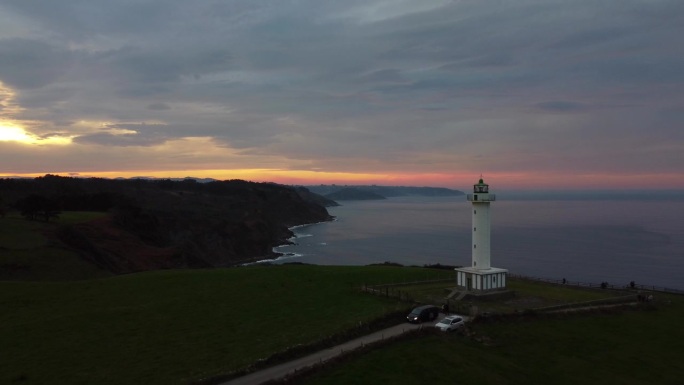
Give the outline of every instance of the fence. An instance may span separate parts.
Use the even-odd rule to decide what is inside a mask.
[[[531,310],[542,312],[547,312],[565,310],[586,308],[599,307],[604,307],[606,306],[633,303],[637,301],[637,297],[632,294],[629,295],[602,299],[589,301],[563,304],[531,309]]]
[[[684,290],[675,289],[648,285],[630,284],[622,286],[612,285],[605,282],[599,283],[572,282],[564,279],[559,280],[526,276],[522,275],[509,274],[508,278],[528,280],[560,285],[589,288],[597,288],[615,290],[647,291],[673,294],[684,295]],[[362,291],[375,295],[398,299],[407,302],[417,302],[409,290],[402,290],[403,287],[418,285],[437,283],[451,283],[455,284],[455,278],[439,279],[372,285],[363,284]],[[634,301],[634,295],[629,295],[581,303],[558,305],[543,309],[534,309],[539,311],[559,310],[563,308],[596,306]],[[444,301],[449,307],[450,312],[462,313],[465,314],[471,311],[470,304],[452,300],[447,300],[445,295]]]
[[[591,288],[597,288],[619,290],[639,290],[675,294],[684,295],[684,290],[655,286],[654,285],[628,284],[623,286],[610,284],[606,282],[598,283],[588,283],[576,281],[571,281],[563,279],[551,279],[534,277],[512,274],[508,274],[508,278],[514,278],[562,285],[571,286]]]
[[[417,281],[412,281],[388,284],[370,285],[364,284],[362,291],[372,294],[395,298],[406,301],[413,301],[408,291],[403,291],[399,289],[405,286],[429,284],[434,283],[449,283],[447,282],[455,283],[453,278],[441,279]]]
[[[644,285],[640,284],[614,285],[606,282],[598,283],[591,283],[561,279],[554,279],[535,277],[509,273],[507,277],[515,279],[521,279],[561,285],[590,288],[597,288],[617,290],[639,290],[684,295],[684,290],[663,287],[652,285]],[[455,285],[455,276],[454,278],[414,281],[373,285],[364,285],[363,291],[378,295],[398,298],[402,291],[395,288],[403,286],[443,282],[453,282]]]
[[[417,281],[412,281],[397,283],[373,285],[365,285],[362,287],[362,291],[375,295],[398,299],[402,301],[415,303],[417,301],[408,290],[400,290],[407,286],[428,284],[437,283],[451,283],[455,285],[455,278],[451,278],[447,279],[440,279]],[[451,300],[443,300],[449,305],[449,312],[454,313],[465,314],[470,312],[470,304],[462,303]],[[442,304],[436,303],[434,304],[438,306]],[[446,292],[444,296],[446,298]]]

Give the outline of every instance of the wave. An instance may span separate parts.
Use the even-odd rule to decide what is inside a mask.
[[[331,220],[316,222],[299,225],[293,226],[288,228],[289,230],[294,232],[296,229],[314,225],[332,222],[336,222],[338,220],[336,217]]]
[[[259,260],[252,262],[242,264],[239,266],[248,266],[255,265],[263,263],[270,263],[277,262],[290,259],[303,257],[304,255],[305,254],[295,253],[287,253],[273,259],[267,259]]]
[[[277,252],[276,249],[283,247],[291,246],[296,245],[296,239],[301,238],[313,237],[313,234],[307,233],[299,233],[295,230],[311,226],[326,223],[332,222],[336,222],[338,220],[336,217],[329,221],[324,221],[306,224],[293,226],[288,228],[294,235],[286,240],[294,244],[290,244],[280,245],[273,248],[273,252]]]

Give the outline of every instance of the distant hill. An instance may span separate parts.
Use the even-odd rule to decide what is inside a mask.
[[[462,191],[438,187],[391,186],[365,185],[311,185],[305,187],[314,193],[325,196],[331,199],[338,200],[343,200],[339,198],[334,198],[335,194],[341,191],[353,189],[354,194],[372,194],[386,198],[406,196],[441,197],[450,196],[461,196],[465,194]],[[347,200],[353,200],[353,194],[343,193]],[[372,199],[370,198],[359,198],[362,199]],[[372,196],[370,195],[362,195],[365,196]],[[381,199],[379,198],[371,198],[374,199]]]
[[[100,268],[117,274],[159,269],[226,266],[277,256],[271,248],[286,242],[293,234],[288,228],[297,225],[326,221],[333,219],[323,206],[332,202],[303,188],[296,188],[270,183],[256,183],[239,180],[198,182],[189,178],[179,181],[139,179],[121,180],[95,178],[73,178],[47,175],[33,179],[0,179],[0,208],[8,216],[18,217],[22,215],[35,221],[56,221],[62,212],[101,212],[107,214],[91,221],[58,225],[50,235],[51,241],[77,253],[84,259]],[[0,278],[6,264],[0,255]],[[0,244],[0,251],[7,245]]]
[[[182,178],[161,178],[155,177],[139,176],[135,176],[130,178],[124,178],[120,177],[115,179],[119,180],[136,179],[148,180],[152,181],[153,180],[169,180],[178,182],[183,181],[192,181],[200,183],[218,182],[219,180],[212,178],[202,178],[190,177],[190,176]]]
[[[340,206],[334,199],[317,194],[312,192],[308,189],[300,186],[301,187],[295,187],[295,190],[304,200],[318,204],[324,207],[329,207]]]
[[[351,187],[347,187],[325,195],[326,198],[331,199],[335,201],[356,200],[382,200],[387,198],[381,195],[374,192],[362,189]]]

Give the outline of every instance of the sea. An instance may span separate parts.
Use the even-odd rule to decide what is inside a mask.
[[[497,201],[491,203],[491,263],[493,267],[508,269],[510,274],[587,283],[606,282],[613,285],[641,284],[684,290],[684,194],[632,194],[608,193],[565,195],[512,193],[497,195]],[[365,265],[389,262],[410,266],[421,266],[433,264],[467,266],[471,265],[471,203],[463,196],[448,197],[401,197],[384,200],[340,202],[341,206],[328,208],[329,213],[335,217],[334,221],[295,227],[291,230],[297,235],[290,240],[296,244],[277,247],[275,251],[282,254],[274,263],[289,263],[296,262],[323,265]]]

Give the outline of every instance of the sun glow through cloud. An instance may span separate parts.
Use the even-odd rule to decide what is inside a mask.
[[[24,130],[18,127],[6,124],[0,124],[0,141],[8,141],[27,142],[31,139]]]
[[[60,145],[66,145],[71,143],[71,138],[67,137],[49,136],[50,137],[41,138],[29,133],[25,129],[10,123],[0,123],[0,142],[16,142],[33,145],[43,144]]]
[[[26,111],[17,103],[15,90],[9,87],[0,81],[0,142],[14,142],[33,145],[42,144],[63,145],[70,144],[72,136],[60,136],[52,135],[41,137],[31,133],[24,127],[27,125],[38,125],[45,124],[38,121],[32,120],[17,120],[16,117]]]

